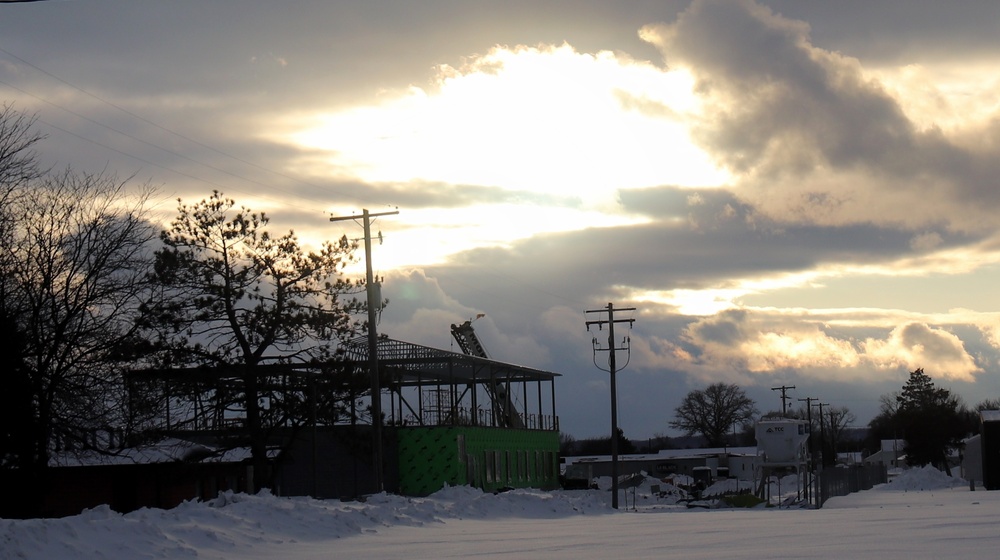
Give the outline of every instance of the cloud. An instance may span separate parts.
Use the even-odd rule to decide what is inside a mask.
[[[970,382],[975,380],[975,374],[981,371],[972,357],[966,352],[963,341],[957,336],[943,329],[933,328],[921,323],[912,323],[895,328],[885,340],[866,339],[862,345],[866,355],[872,363],[881,368],[922,367],[945,379]]]
[[[739,377],[750,383],[761,383],[762,379],[792,375],[805,379],[850,381],[874,383],[894,378],[899,371],[906,368],[924,367],[946,380],[972,382],[982,370],[959,336],[943,327],[913,321],[863,337],[855,336],[871,328],[834,328],[825,323],[823,314],[818,312],[736,309],[691,321],[679,334],[680,346],[668,345],[664,347],[671,367],[708,381]],[[941,321],[958,324],[989,320],[984,317],[975,318],[960,312],[951,317],[939,317]],[[847,311],[827,317],[839,315],[841,320],[865,313]],[[988,337],[996,334],[984,331]],[[893,320],[882,312],[887,320]]]
[[[251,64],[261,66],[276,66],[282,68],[288,66],[288,62],[287,58],[269,52],[267,54],[259,56],[255,55],[251,56],[249,60]]]
[[[943,243],[942,236],[937,232],[928,232],[915,235],[910,242],[910,247],[917,251],[929,251],[937,248]]]
[[[787,19],[756,3],[698,0],[672,24],[643,27],[642,36],[660,49],[668,64],[691,70],[706,111],[692,136],[735,174],[734,192],[758,210],[777,219],[826,224],[875,223],[912,228],[943,223],[956,230],[991,230],[1000,195],[993,185],[1000,172],[1000,153],[966,149],[935,126],[922,130],[908,118],[898,101],[878,82],[869,77],[859,60],[812,45],[807,24]]]
[[[683,341],[696,349],[694,363],[708,365],[715,369],[733,369],[753,374],[771,374],[788,370],[803,371],[807,376],[812,371],[831,368],[848,369],[856,367],[861,359],[850,340],[837,339],[826,332],[817,323],[796,318],[753,314],[745,310],[732,310],[691,323],[682,335]]]
[[[368,105],[318,114],[312,111],[277,124],[273,140],[328,151],[327,172],[347,173],[373,183],[410,181],[499,186],[512,191],[541,193],[613,214],[615,189],[626,187],[717,182],[724,177],[688,139],[680,117],[694,104],[688,73],[665,71],[652,64],[609,51],[583,53],[566,44],[510,47],[494,46],[486,54],[470,56],[460,65],[438,64],[433,87],[413,86],[381,96]]]

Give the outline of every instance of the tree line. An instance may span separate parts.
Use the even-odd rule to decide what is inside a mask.
[[[987,399],[970,408],[948,390],[937,386],[922,368],[916,368],[909,376],[901,390],[881,396],[880,413],[862,430],[852,430],[857,417],[848,407],[815,404],[808,400],[798,408],[767,413],[762,416],[794,418],[810,422],[810,443],[813,456],[825,466],[835,465],[837,452],[860,451],[870,454],[880,451],[882,440],[901,440],[907,464],[911,466],[932,465],[950,474],[949,452],[960,449],[963,440],[979,431],[979,410],[1000,410],[1000,399]],[[714,448],[754,444],[754,425],[761,415],[756,404],[739,385],[719,383],[690,391],[676,408],[668,425],[688,438],[698,438],[697,446]],[[562,445],[563,453],[578,455],[609,454],[610,437],[579,440],[563,435]],[[645,447],[627,440],[619,429],[619,448],[649,452],[680,447],[674,439],[660,434],[650,439]],[[854,436],[857,431],[864,433],[861,437]]]
[[[46,478],[54,453],[107,453],[157,434],[165,400],[172,398],[154,376],[135,384],[128,372],[192,368],[225,374],[194,376],[171,387],[174,397],[181,391],[220,410],[238,410],[244,436],[232,444],[250,447],[256,487],[267,487],[266,428],[319,412],[332,422],[355,407],[343,402],[342,379],[318,392],[313,378],[310,390],[288,391],[287,377],[280,384],[271,378],[270,367],[291,364],[314,364],[329,376],[345,374],[325,366],[339,360],[346,342],[366,332],[364,282],[346,277],[345,267],[356,261],[357,243],[345,237],[307,251],[292,231],[277,236],[267,231],[269,217],[241,206],[217,191],[191,206],[178,200],[177,216],[165,227],[153,223],[150,212],[154,189],[111,174],[41,169],[37,152],[44,137],[35,130],[35,118],[5,104],[0,111],[0,351],[0,370],[4,376],[6,405],[0,408],[0,477],[16,494],[4,500],[3,514],[27,515],[46,485]]]

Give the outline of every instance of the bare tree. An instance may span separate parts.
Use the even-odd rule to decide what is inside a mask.
[[[17,111],[5,103],[0,110],[0,246],[11,246],[18,216],[18,209],[14,207],[14,200],[25,185],[41,176],[33,147],[43,138],[32,129],[35,119]],[[0,251],[0,299],[5,298],[9,288],[8,283],[10,279],[6,272],[9,267],[7,261],[11,256],[9,251]]]
[[[978,403],[975,407],[975,411],[996,410],[1000,410],[1000,399],[994,398],[988,398]]]
[[[899,439],[901,435],[897,414],[899,407],[900,391],[894,391],[889,393],[881,395],[879,399],[880,405],[879,413],[869,422],[865,445],[868,451],[872,453],[879,451],[882,447],[882,441]]]
[[[12,300],[14,289],[11,251],[0,249],[0,368],[6,393],[10,396],[6,405],[0,408],[0,471],[19,468],[29,469],[33,446],[31,436],[35,433],[28,380],[24,360],[25,341]],[[12,247],[17,219],[17,210],[12,204],[20,189],[29,181],[38,178],[39,174],[33,147],[42,137],[31,129],[35,119],[15,110],[5,103],[0,109],[0,248]]]
[[[144,296],[151,257],[150,241],[156,236],[144,214],[148,191],[132,196],[126,193],[126,183],[110,176],[80,174],[68,171],[21,186],[7,208],[16,218],[0,251],[5,290],[0,299],[0,316],[7,317],[6,327],[17,335],[18,362],[5,372],[9,386],[17,387],[21,393],[12,397],[30,403],[30,416],[22,419],[21,429],[30,433],[27,445],[16,457],[0,457],[14,462],[14,467],[41,474],[48,466],[52,451],[94,449],[96,432],[125,429],[123,382],[119,373],[137,345],[136,333],[137,315]]]
[[[829,406],[824,411],[827,433],[827,437],[829,442],[831,457],[835,457],[836,451],[843,438],[845,430],[856,421],[856,415],[845,406]]]
[[[733,384],[715,383],[702,390],[694,390],[687,394],[675,411],[675,419],[669,423],[670,427],[684,431],[685,435],[703,435],[709,446],[716,447],[725,445],[727,435],[734,426],[746,424],[751,421],[758,412],[754,401],[748,397],[742,388]]]
[[[9,195],[42,175],[37,163],[37,159],[33,147],[44,137],[33,129],[36,118],[17,111],[10,104],[4,104],[0,109],[0,205],[7,203]]]

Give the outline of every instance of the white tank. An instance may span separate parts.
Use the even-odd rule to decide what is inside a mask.
[[[757,443],[758,455],[764,455],[764,463],[795,463],[803,460],[806,454],[805,447],[809,436],[807,423],[801,420],[781,418],[782,419],[763,419],[756,424],[755,434]]]

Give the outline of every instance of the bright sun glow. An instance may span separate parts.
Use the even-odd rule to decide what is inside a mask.
[[[293,123],[289,140],[298,145],[327,152],[326,173],[348,174],[369,182],[402,182],[414,180],[498,187],[578,199],[584,207],[614,212],[617,189],[663,185],[717,186],[727,179],[704,152],[691,143],[686,123],[699,110],[690,75],[681,71],[665,71],[649,63],[620,58],[611,53],[582,54],[567,45],[547,48],[497,48],[461,67],[442,66],[438,70],[438,88],[429,92],[415,87],[379,104],[321,116],[311,115]]]
[[[648,301],[673,307],[678,313],[694,316],[706,316],[713,315],[729,309],[740,307],[739,298],[747,295],[761,293],[786,288],[793,288],[816,284],[825,275],[836,275],[836,272],[817,270],[756,279],[750,278],[734,282],[731,286],[699,289],[648,290],[636,291],[622,287],[623,291],[630,293],[628,298],[633,301]]]
[[[278,139],[305,148],[317,156],[297,162],[299,172],[374,183],[467,185],[497,188],[508,194],[459,208],[402,209],[397,225],[407,233],[383,249],[387,265],[440,262],[455,252],[475,246],[500,246],[540,233],[639,223],[647,217],[624,215],[617,200],[618,189],[666,185],[708,187],[724,184],[728,177],[689,139],[689,123],[701,110],[690,73],[666,70],[608,52],[585,55],[566,45],[560,47],[497,47],[459,67],[439,66],[434,89],[411,88],[370,104],[334,113],[301,115],[284,124]]]
[[[378,267],[383,270],[417,265],[440,264],[458,250],[473,247],[508,247],[518,241],[540,233],[564,231],[566,223],[584,223],[592,227],[607,227],[637,223],[637,219],[571,208],[550,208],[534,205],[495,204],[488,206],[483,205],[467,206],[460,210],[446,209],[417,209],[401,211],[400,215],[373,225],[373,234],[384,231],[385,244],[378,247]],[[342,232],[350,237],[358,235],[356,224],[342,226]],[[332,214],[351,215],[350,208]],[[363,263],[358,263],[356,269],[363,270]]]

